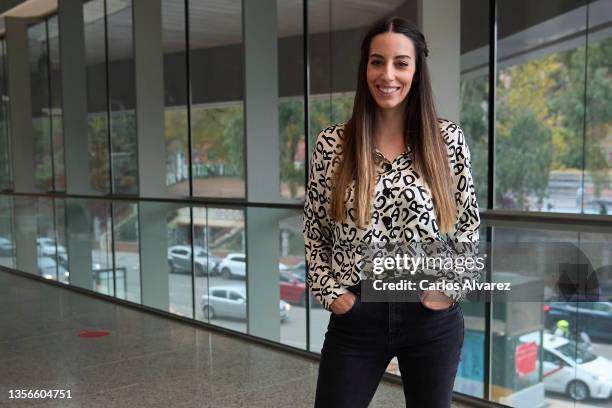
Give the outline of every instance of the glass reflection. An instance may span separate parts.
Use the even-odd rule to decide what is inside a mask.
[[[0,190],[6,190],[11,188],[12,184],[11,169],[12,161],[12,157],[10,153],[10,143],[8,103],[9,99],[8,94],[6,63],[6,41],[0,38]]]
[[[188,88],[187,71],[186,16],[186,2],[182,0],[169,0],[162,2],[162,44],[164,56],[164,100],[165,108],[164,112],[166,143],[166,183],[169,195],[189,196],[190,192],[189,177],[190,177],[189,166],[188,104],[187,95]]]
[[[189,18],[191,101],[191,128],[193,195],[197,196],[241,198],[245,196],[245,166],[243,84],[242,8],[240,0],[225,1],[223,9],[216,7],[212,1],[189,2]],[[214,63],[223,60],[223,64]]]
[[[90,164],[90,182],[93,190],[100,193],[107,193],[111,191],[110,180],[108,104],[108,90],[106,62],[106,41],[105,4],[104,0],[91,0],[83,4],[84,31],[87,89],[88,133]]]
[[[219,326],[246,333],[247,329],[247,324],[246,261],[246,251],[244,211],[240,209],[218,208],[207,208],[205,213],[203,208],[194,208],[194,231],[195,247],[199,252],[201,260],[206,259],[209,272],[205,278],[200,279],[200,284],[196,286],[196,313],[200,319]],[[205,219],[206,223],[202,226],[200,222]]]
[[[106,30],[108,49],[108,76],[111,143],[112,183],[112,191],[121,194],[138,194],[138,160],[136,127],[134,62],[133,49],[132,0],[106,0]]]
[[[34,147],[34,161],[35,184],[36,189],[45,192],[53,189],[53,180],[50,107],[49,84],[49,74],[46,21],[28,27],[28,40],[30,67],[30,83],[32,110],[32,120]]]

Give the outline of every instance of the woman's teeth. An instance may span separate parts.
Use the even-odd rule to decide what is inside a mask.
[[[392,94],[399,90],[399,87],[383,87],[379,86],[377,87],[382,93],[387,94]]]

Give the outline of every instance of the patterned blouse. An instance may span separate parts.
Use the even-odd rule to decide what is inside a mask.
[[[365,229],[358,227],[354,221],[352,203],[354,199],[354,183],[349,186],[349,216],[341,223],[332,220],[330,214],[332,179],[340,161],[344,123],[333,125],[321,131],[316,140],[311,163],[311,169],[306,194],[303,222],[307,267],[306,281],[315,298],[328,310],[335,299],[348,291],[347,287],[360,283],[360,274],[356,265],[356,259],[353,243],[369,244],[378,241],[433,242],[445,242],[454,247],[458,244],[471,246],[474,251],[478,248],[480,219],[471,170],[470,153],[462,130],[453,122],[439,118],[440,130],[448,149],[449,161],[455,188],[455,198],[458,214],[452,233],[443,234],[439,231],[430,190],[426,183],[415,170],[410,148],[390,162],[376,149],[377,176],[371,221]],[[458,284],[455,289],[447,289],[441,291],[455,301],[461,301],[469,290]],[[460,275],[451,271],[450,281],[462,282],[468,279],[474,281],[479,279],[479,273],[466,271]]]

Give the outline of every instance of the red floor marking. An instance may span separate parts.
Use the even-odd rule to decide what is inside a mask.
[[[86,338],[94,338],[108,336],[110,335],[110,332],[104,331],[98,331],[82,330],[78,335],[79,337]]]

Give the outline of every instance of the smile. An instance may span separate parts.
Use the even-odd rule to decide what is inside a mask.
[[[379,86],[377,85],[376,87],[382,94],[387,95],[392,95],[399,91],[400,87],[385,87]]]

